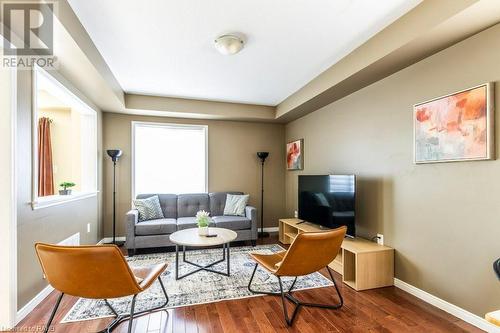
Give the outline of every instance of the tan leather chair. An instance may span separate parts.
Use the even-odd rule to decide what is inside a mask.
[[[130,268],[117,245],[79,246],[62,246],[40,243],[35,243],[35,249],[43,270],[44,276],[52,287],[61,292],[45,328],[47,333],[64,294],[85,298],[96,299],[103,299],[116,318],[102,331],[110,332],[124,320],[129,319],[128,333],[131,332],[133,318],[165,307],[168,302],[168,296],[160,276],[165,270],[168,264],[164,263],[144,268]],[[157,278],[163,291],[166,301],[160,306],[150,309],[134,313],[136,296],[151,286]],[[130,314],[119,315],[106,299],[125,296],[133,296],[131,306]]]
[[[251,257],[257,262],[248,285],[249,291],[259,294],[276,295],[281,295],[282,303],[285,319],[287,324],[291,326],[301,306],[326,308],[331,309],[339,309],[343,304],[343,299],[336,284],[328,264],[332,262],[338,253],[346,233],[347,228],[345,226],[331,231],[299,233],[288,249],[289,250],[271,254],[266,254],[250,253]],[[292,294],[292,290],[297,280],[297,277],[307,275],[315,272],[326,267],[339,298],[339,303],[333,305],[299,302]],[[254,290],[250,287],[259,264],[278,278],[280,293],[267,292]],[[293,276],[295,278],[288,291],[284,292],[281,276]],[[294,303],[295,307],[290,320],[286,307],[285,298]]]

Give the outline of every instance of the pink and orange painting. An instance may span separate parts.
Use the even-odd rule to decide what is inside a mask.
[[[491,94],[492,90],[492,84],[486,84],[465,90],[429,101],[414,106],[414,129],[415,163],[425,163],[491,159],[493,137],[493,115]]]
[[[303,170],[303,139],[298,140],[287,143],[286,148],[286,155],[287,161],[286,159],[287,170]]]

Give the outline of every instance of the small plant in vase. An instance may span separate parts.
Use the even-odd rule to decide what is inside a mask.
[[[63,188],[64,189],[59,190],[59,194],[62,195],[71,195],[72,190],[70,188],[75,186],[76,184],[72,182],[62,182],[59,186]]]
[[[196,216],[196,220],[198,227],[198,232],[200,236],[207,236],[209,233],[209,228],[208,230],[209,225],[212,221],[211,216],[210,218],[210,213],[203,210],[197,212]]]

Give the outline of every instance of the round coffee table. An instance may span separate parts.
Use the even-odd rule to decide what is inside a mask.
[[[175,244],[176,253],[175,274],[176,280],[178,280],[195,273],[203,270],[227,276],[230,276],[230,245],[229,243],[237,238],[237,233],[231,230],[223,228],[217,228],[209,228],[209,235],[218,235],[215,237],[200,236],[198,233],[198,228],[192,228],[176,231],[170,235],[170,241]],[[186,259],[186,247],[192,247],[197,248],[215,246],[217,246],[222,245],[223,252],[222,259],[216,261],[204,266],[190,261]],[[179,277],[179,247],[182,246],[183,262],[198,267],[198,268]],[[211,269],[209,268],[221,262],[227,260],[227,273]]]

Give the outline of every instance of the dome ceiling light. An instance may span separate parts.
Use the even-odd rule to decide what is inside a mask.
[[[232,55],[237,53],[243,49],[244,45],[244,41],[239,37],[235,35],[229,34],[219,36],[219,37],[215,39],[215,47],[221,54],[226,55]]]

